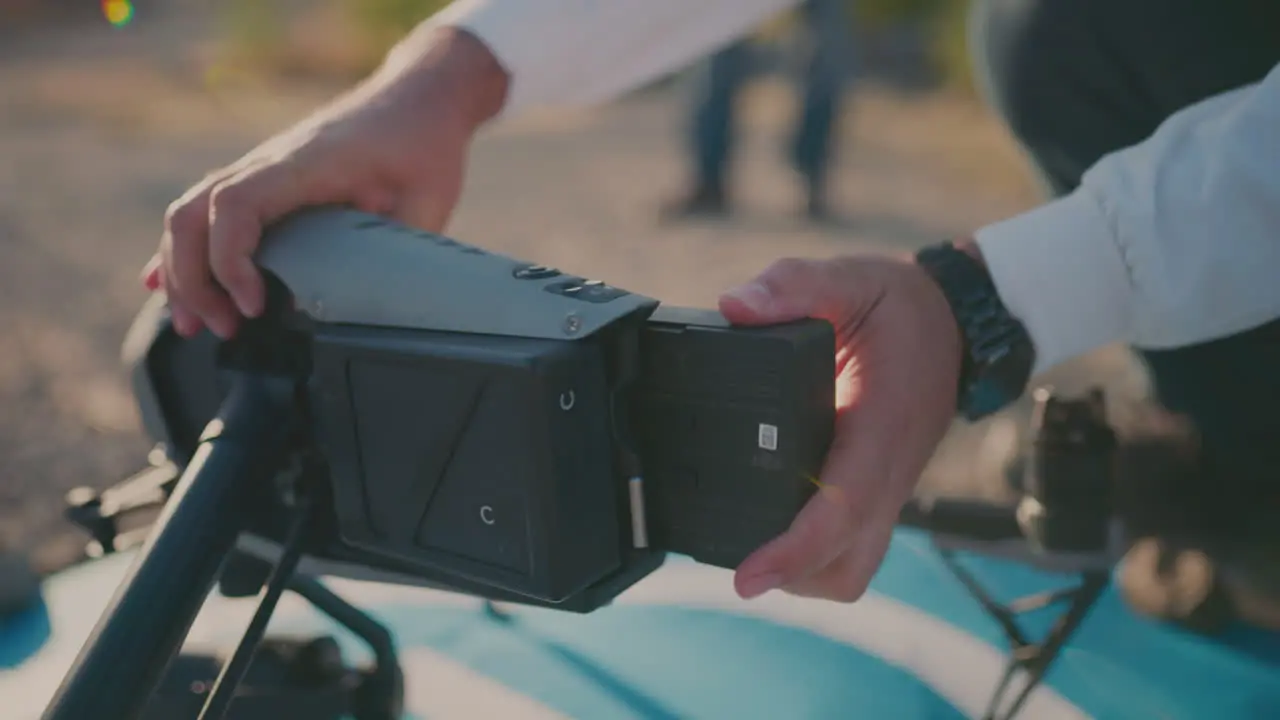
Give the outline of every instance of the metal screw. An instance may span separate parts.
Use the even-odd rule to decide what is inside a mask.
[[[563,325],[564,332],[569,335],[576,335],[582,328],[582,319],[577,313],[570,313],[565,319]]]

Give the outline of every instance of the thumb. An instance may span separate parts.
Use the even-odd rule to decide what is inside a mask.
[[[838,274],[833,272],[828,261],[792,259],[784,259],[776,262],[753,280],[727,291],[720,297],[719,308],[722,315],[734,325],[761,325],[787,322],[807,317],[833,320],[848,302],[841,302],[841,297],[846,294],[832,276]]]

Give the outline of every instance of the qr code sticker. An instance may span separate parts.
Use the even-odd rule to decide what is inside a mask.
[[[777,451],[778,435],[778,428],[773,425],[761,423],[758,430],[758,444],[760,448],[771,451]]]

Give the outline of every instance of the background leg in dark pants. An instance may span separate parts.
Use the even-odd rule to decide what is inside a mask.
[[[679,199],[672,210],[683,213],[718,213],[726,210],[728,201],[728,174],[734,148],[737,102],[743,86],[750,75],[752,58],[750,40],[742,40],[713,55],[705,67],[691,124],[690,149],[694,158],[695,170],[694,186],[688,195]]]
[[[1106,154],[1146,139],[1170,114],[1215,94],[1261,79],[1280,59],[1280,3],[1235,0],[977,0],[971,20],[971,43],[981,88],[1026,149],[1053,195],[1068,193],[1078,185],[1083,173]],[[1244,334],[1190,348],[1141,354],[1150,369],[1159,401],[1169,410],[1189,416],[1201,436],[1204,471],[1185,487],[1168,489],[1186,509],[1191,526],[1178,530],[1232,545],[1280,544],[1275,517],[1280,505],[1280,321]],[[1230,238],[1205,237],[1204,242],[1231,242]]]
[[[791,144],[791,160],[805,182],[807,197],[806,210],[811,217],[820,218],[827,215],[827,184],[831,162],[835,153],[846,85],[855,70],[855,56],[852,46],[852,19],[850,4],[845,0],[809,0],[803,7],[804,19],[811,42],[812,51],[805,66],[804,91],[801,110]]]
[[[802,7],[803,32],[808,36],[811,52],[804,70],[802,104],[791,140],[789,159],[805,182],[808,214],[817,218],[827,214],[827,178],[839,121],[845,84],[853,68],[852,27],[847,0],[808,0]],[[736,144],[736,114],[739,97],[754,68],[751,40],[746,38],[713,55],[702,71],[690,124],[689,148],[694,162],[693,188],[666,207],[667,215],[716,214],[729,210],[732,163]]]

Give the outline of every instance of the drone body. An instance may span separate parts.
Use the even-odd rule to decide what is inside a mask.
[[[158,299],[140,312],[124,348],[147,429],[164,449],[148,485],[168,501],[141,547],[122,547],[88,505],[73,512],[113,554],[51,580],[43,603],[0,638],[14,671],[0,679],[0,692],[32,703],[8,717],[115,720],[273,720],[309,703],[334,720],[401,720],[459,712],[468,717],[990,717],[1079,718],[1280,716],[1280,639],[1255,633],[1214,643],[1182,636],[1132,616],[1111,590],[1105,544],[1110,505],[1061,512],[1076,475],[1108,488],[1108,462],[1087,462],[1050,484],[1032,483],[1035,513],[943,502],[904,521],[934,534],[901,529],[867,599],[849,606],[775,594],[749,603],[734,597],[728,570],[785,528],[811,494],[834,424],[834,341],[830,325],[813,320],[761,328],[731,328],[716,313],[664,308],[650,298],[348,211],[323,210],[297,215],[273,229],[259,261],[268,272],[269,308],[228,342],[176,336]],[[1022,633],[999,602],[1063,585],[1045,565],[968,556],[938,541],[947,531],[968,540],[1036,547],[1036,560],[1063,561],[1084,578],[1063,615],[1030,617]],[[347,669],[323,635],[337,626],[343,649],[372,651],[368,670]],[[199,638],[223,642],[224,662],[194,654]],[[286,626],[312,638],[297,645],[271,638]],[[1007,693],[1002,677],[1028,680]],[[1090,459],[1077,447],[1067,459]]]

